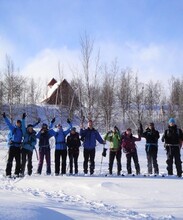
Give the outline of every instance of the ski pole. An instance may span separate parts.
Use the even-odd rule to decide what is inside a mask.
[[[103,157],[106,157],[106,153],[107,149],[105,147],[105,143],[103,143],[103,151],[101,160],[100,171],[100,175],[102,171],[103,160]]]
[[[6,154],[2,159],[2,161],[5,160],[6,157],[7,159],[8,153],[6,153]]]
[[[35,147],[36,157],[38,161],[39,159],[37,149]]]
[[[101,159],[100,170],[100,175],[102,171],[103,158],[103,155]]]
[[[66,173],[68,173],[69,169],[69,163],[68,161],[66,169]]]

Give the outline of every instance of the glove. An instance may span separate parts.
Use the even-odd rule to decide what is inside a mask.
[[[119,133],[119,130],[117,126],[114,126],[114,127]]]
[[[52,125],[55,121],[55,116],[51,121]]]
[[[4,111],[2,115],[4,119],[6,117],[6,115]]]
[[[143,128],[142,124],[140,120],[138,120],[139,126],[139,128],[143,130]]]
[[[37,126],[41,121],[41,118],[38,118],[37,122],[36,123]]]
[[[138,134],[141,135],[143,132],[143,127],[141,121],[140,123],[140,119],[138,122],[139,122]]]
[[[27,115],[25,114],[27,113],[23,113],[22,118],[23,119],[25,119]]]
[[[106,153],[107,149],[105,148],[103,148],[102,156],[105,157],[106,157]]]
[[[67,120],[68,125],[69,124],[71,123],[71,122],[69,118]]]
[[[138,129],[137,130],[138,136],[141,136],[141,132],[140,128]]]

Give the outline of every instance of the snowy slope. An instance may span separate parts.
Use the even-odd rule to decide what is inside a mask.
[[[103,177],[98,175],[101,169],[101,173],[106,173],[108,169],[108,157],[104,158],[101,168],[101,160],[102,145],[97,145],[95,176],[91,177],[82,176],[82,163],[83,159],[82,148],[80,152],[79,164],[80,176],[45,176],[45,165],[42,176],[33,175],[32,177],[27,176],[22,179],[8,180],[3,177],[6,162],[4,158],[7,152],[6,144],[2,144],[0,150],[0,220],[22,220],[26,219],[43,220],[51,219],[55,220],[60,219],[64,220],[77,219],[81,220],[88,219],[138,219],[183,219],[183,206],[182,199],[183,191],[182,182],[183,178],[169,177],[162,178],[158,177],[107,177]],[[141,141],[138,145],[139,159],[141,167],[141,173],[146,172],[146,159],[144,149],[144,141]],[[165,155],[162,144],[160,142],[159,151],[159,160],[160,172],[166,172]],[[126,159],[123,153],[122,161],[123,171],[127,171],[125,163]],[[38,162],[34,154],[34,172],[36,172]],[[52,172],[54,172],[54,156],[53,158],[54,149],[52,149]],[[116,164],[113,169],[116,171]]]

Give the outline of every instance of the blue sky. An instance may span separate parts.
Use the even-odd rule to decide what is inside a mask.
[[[94,41],[95,50],[100,49],[101,59],[104,63],[110,63],[116,58],[121,69],[128,67],[139,73],[140,80],[145,81],[152,79],[161,81],[169,78],[173,75],[177,77],[182,76],[183,64],[183,30],[182,26],[183,16],[183,0],[51,0],[0,0],[0,69],[2,70],[4,66],[5,54],[10,55],[16,66],[23,74],[35,77],[39,75],[46,78],[57,77],[58,71],[58,61],[60,62],[67,77],[71,77],[71,66],[75,67],[79,65],[80,47],[80,37],[86,32]]]

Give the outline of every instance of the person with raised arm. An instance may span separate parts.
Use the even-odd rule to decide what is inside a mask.
[[[12,173],[13,160],[15,157],[15,162],[16,162],[14,175],[17,177],[19,177],[21,165],[20,164],[20,153],[23,136],[22,127],[22,122],[21,120],[17,120],[15,125],[12,124],[9,119],[6,115],[5,111],[2,115],[4,119],[4,120],[7,125],[9,129],[8,140],[8,144],[9,148],[8,153],[8,158],[6,168],[6,175],[7,177],[11,177]],[[24,120],[23,118],[22,120]]]
[[[54,132],[55,144],[55,176],[61,175],[65,175],[66,173],[66,169],[67,151],[66,136],[69,134],[72,127],[72,124],[70,120],[68,119],[67,118],[67,123],[69,126],[65,131],[60,123],[56,125],[57,130],[56,131],[52,131]],[[51,126],[52,128],[55,121],[55,118],[53,118],[51,124]]]
[[[25,122],[26,114],[27,113],[23,113],[22,120],[22,124],[23,140],[21,154],[21,171],[20,175],[23,176],[24,176],[25,172],[26,161],[27,161],[27,165],[28,175],[32,175],[32,167],[33,169],[32,161],[33,151],[35,148],[36,142],[37,144],[36,137],[36,132],[33,128],[39,124],[41,120],[40,117],[37,122],[33,124],[28,124],[26,128]]]

